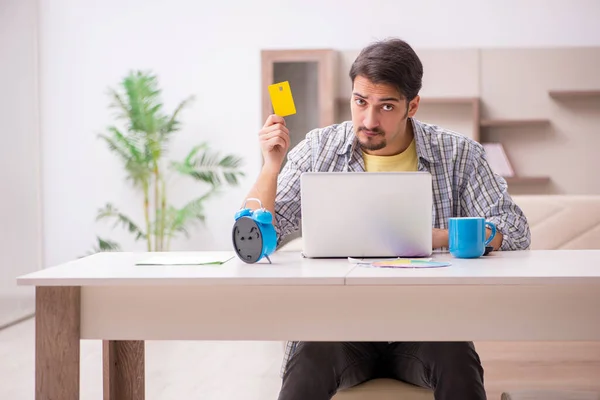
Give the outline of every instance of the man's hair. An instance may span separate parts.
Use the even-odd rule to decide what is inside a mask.
[[[423,66],[418,56],[409,44],[402,40],[394,38],[381,41],[375,42],[364,48],[360,53],[352,65],[349,74],[353,84],[356,76],[363,76],[373,83],[377,84],[381,83],[390,84],[396,87],[400,93],[410,101],[418,94],[422,86]]]

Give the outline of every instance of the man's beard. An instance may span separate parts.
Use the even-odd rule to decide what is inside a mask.
[[[366,136],[366,142],[363,143],[360,139],[358,140],[360,148],[367,151],[375,151],[380,150],[387,146],[387,142],[385,136],[385,132],[378,128],[376,128],[369,130],[366,127],[362,126],[358,128],[357,133],[365,130],[370,131],[378,134],[379,135],[370,138]],[[409,105],[407,102],[404,118],[402,119],[406,120],[408,116]],[[369,139],[378,139],[379,141],[372,141]]]
[[[358,132],[366,130],[379,134],[376,136],[370,137],[366,137],[366,141],[358,140],[361,149],[369,151],[374,151],[382,149],[386,147],[387,143],[385,137],[385,132],[378,128],[373,129],[369,130],[364,127],[359,127]]]

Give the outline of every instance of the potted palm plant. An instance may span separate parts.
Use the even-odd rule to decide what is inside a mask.
[[[144,240],[147,251],[168,251],[172,240],[180,235],[188,236],[192,224],[205,221],[205,201],[219,193],[223,186],[237,186],[244,174],[241,169],[242,159],[232,154],[222,155],[212,150],[206,142],[194,146],[183,160],[167,160],[168,151],[174,135],[181,128],[180,113],[194,98],[190,97],[181,102],[170,115],[166,113],[160,95],[157,77],[150,72],[132,71],[121,81],[119,89],[109,89],[110,107],[116,111],[117,120],[123,123],[121,129],[115,125],[109,126],[106,133],[97,135],[122,162],[128,182],[143,195],[143,223],[137,223],[109,202],[97,212],[97,220],[111,221],[114,226],[122,226],[138,240]],[[172,176],[181,176],[206,184],[206,193],[189,201],[181,207],[176,207],[169,202],[169,184]],[[121,251],[121,246],[114,241],[97,236],[97,242],[91,252],[108,251]]]

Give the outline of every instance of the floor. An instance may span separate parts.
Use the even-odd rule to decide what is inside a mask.
[[[280,385],[279,373],[282,357],[282,342],[164,342],[146,341],[146,400],[184,399],[229,400],[276,400]],[[479,342],[476,346],[484,364],[488,399],[499,399],[503,390],[540,389],[600,390],[600,342],[540,343],[499,343]],[[34,319],[29,319],[0,331],[0,399],[34,400]],[[81,341],[81,400],[102,400],[101,341]]]
[[[0,295],[0,329],[20,321],[33,315],[35,308],[35,301],[33,295],[26,293],[22,294],[6,295]]]
[[[150,341],[146,343],[146,400],[184,399],[229,400],[255,400],[276,399],[280,384],[279,373],[282,357],[282,344],[274,342],[159,342]],[[34,400],[34,320],[30,319],[0,331],[0,399]],[[101,349],[101,341],[81,341],[81,400],[102,400]]]

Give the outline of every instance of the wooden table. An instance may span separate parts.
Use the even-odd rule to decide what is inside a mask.
[[[453,259],[449,254],[437,254],[435,260],[451,260],[453,266],[437,269],[378,269],[354,265],[346,259],[304,259],[296,252],[278,252],[271,257],[272,263],[246,264],[234,258],[223,265],[199,266],[139,266],[135,262],[160,253],[102,253],[19,277],[18,284],[36,286],[36,399],[79,399],[79,339],[104,339],[104,400],[144,399],[144,340],[321,340],[325,341],[548,340],[600,340],[600,251],[540,251],[498,252],[488,257],[470,260]],[[177,253],[186,256],[200,255],[218,258],[229,257],[234,253]]]

